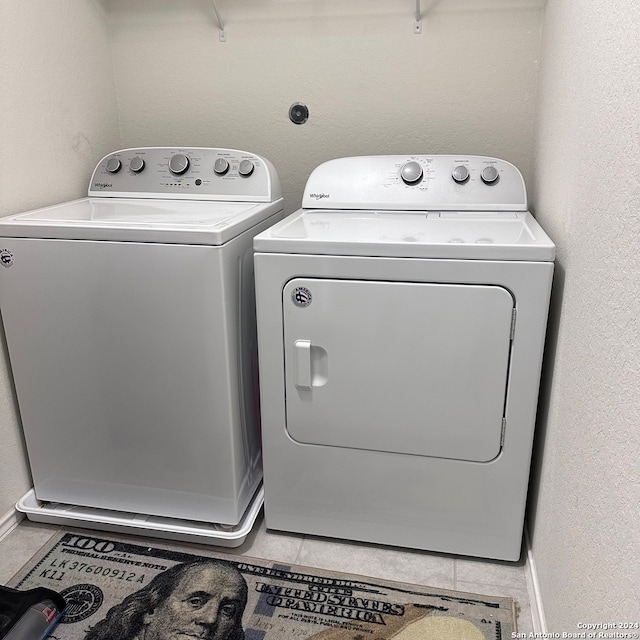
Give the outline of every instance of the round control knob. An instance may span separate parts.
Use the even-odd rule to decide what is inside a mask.
[[[115,174],[121,169],[122,165],[119,159],[114,157],[109,159],[106,164],[106,170],[111,173]]]
[[[145,162],[142,158],[138,157],[134,157],[130,162],[129,167],[132,172],[136,173],[140,173],[145,167]]]
[[[487,184],[491,184],[496,182],[499,178],[499,174],[497,169],[494,165],[489,165],[482,170],[481,175],[482,180]]]
[[[226,159],[222,158],[218,158],[214,164],[214,171],[216,174],[221,176],[226,174],[229,169],[229,163]]]
[[[466,165],[460,165],[455,167],[452,173],[453,180],[457,183],[464,183],[469,177],[469,171]]]
[[[176,175],[182,175],[188,170],[190,165],[190,161],[188,157],[184,154],[176,154],[169,160],[169,168],[171,172]]]
[[[418,162],[412,161],[407,163],[401,168],[400,173],[402,179],[406,184],[411,185],[419,183],[422,179],[423,175],[423,171],[421,166]]]
[[[238,171],[241,176],[248,177],[253,173],[254,169],[254,165],[252,161],[248,160],[244,160],[240,162]]]

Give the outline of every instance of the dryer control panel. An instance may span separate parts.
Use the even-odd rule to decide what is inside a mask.
[[[267,159],[252,153],[237,150],[218,148],[169,148],[150,147],[119,150],[104,157],[94,169],[87,195],[94,197],[154,198],[259,202],[271,202],[281,197],[280,183],[274,167]]]
[[[405,156],[387,155],[351,157],[328,161],[315,169],[307,181],[302,204],[303,208],[455,211],[527,211],[526,187],[521,173],[513,164],[500,159],[482,156],[446,155],[411,155]]]

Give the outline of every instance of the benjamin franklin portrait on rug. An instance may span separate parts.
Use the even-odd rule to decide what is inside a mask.
[[[233,565],[215,559],[203,559],[196,561],[179,564],[159,574],[145,587],[129,595],[120,603],[109,610],[106,617],[89,630],[84,640],[203,640],[244,640],[242,617],[247,601],[247,585],[245,580]]]

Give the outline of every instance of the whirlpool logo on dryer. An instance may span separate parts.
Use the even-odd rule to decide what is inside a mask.
[[[314,199],[319,200],[330,197],[330,194],[324,193],[311,193],[309,197]]]
[[[9,249],[4,248],[0,250],[0,263],[3,267],[8,268],[12,267],[14,263],[14,258],[13,254]]]
[[[96,182],[95,184],[94,182],[94,187],[101,189],[109,188],[113,187],[113,184],[112,183],[100,182]]]

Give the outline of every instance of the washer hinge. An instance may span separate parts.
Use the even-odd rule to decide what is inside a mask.
[[[515,306],[512,310],[511,326],[510,333],[510,340],[513,341],[514,339],[515,334],[516,320],[517,312]]]

